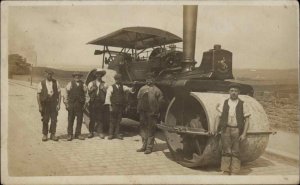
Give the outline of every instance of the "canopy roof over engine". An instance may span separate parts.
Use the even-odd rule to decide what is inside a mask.
[[[141,50],[139,49],[145,49],[158,46],[175,43],[182,42],[181,38],[169,32],[160,29],[149,27],[126,27],[99,38],[98,38],[87,43],[88,44],[108,46],[126,48]]]

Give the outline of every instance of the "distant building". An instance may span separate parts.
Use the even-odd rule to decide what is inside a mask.
[[[8,73],[10,78],[13,75],[22,75],[29,74],[30,72],[30,70],[31,64],[26,62],[26,58],[25,58],[18,54],[10,54],[8,58],[9,73]]]

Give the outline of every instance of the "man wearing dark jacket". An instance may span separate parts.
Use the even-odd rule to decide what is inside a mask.
[[[137,111],[140,115],[140,127],[142,140],[143,144],[141,148],[136,151],[139,152],[144,152],[145,154],[149,154],[153,152],[152,151],[154,143],[155,136],[156,124],[158,124],[160,113],[161,106],[163,101],[163,94],[160,89],[156,86],[154,84],[154,78],[152,74],[147,74],[146,85],[140,88],[137,97],[138,100]]]
[[[46,79],[42,81],[38,84],[37,91],[37,100],[39,107],[39,112],[41,113],[43,125],[43,134],[42,141],[47,141],[48,139],[48,130],[51,134],[50,139],[54,141],[58,141],[58,139],[55,135],[56,131],[57,118],[58,112],[60,108],[61,98],[61,93],[60,86],[57,80],[53,79],[53,76],[54,72],[50,70],[45,70],[46,78]],[[47,129],[49,129],[49,125],[48,124],[50,119],[51,119],[50,130]]]
[[[126,95],[125,93],[129,92],[133,93],[133,89],[122,84],[122,78],[121,74],[116,74],[114,77],[115,81],[115,85],[114,83],[113,85],[108,87],[107,91],[105,105],[109,105],[110,115],[109,135],[108,138],[110,140],[114,138],[114,137],[118,139],[123,139],[121,135],[119,135],[119,131],[120,123],[122,119],[122,115],[125,107],[126,101]]]
[[[84,140],[84,137],[81,136],[81,130],[83,118],[83,111],[86,107],[87,106],[88,98],[86,98],[87,91],[87,87],[81,79],[83,75],[77,72],[74,72],[72,76],[73,76],[73,80],[67,84],[66,89],[64,100],[65,105],[68,112],[68,136],[67,140],[70,141],[73,139],[73,127],[74,123],[75,117],[77,117],[77,124],[75,132],[75,136],[74,138],[77,139]]]
[[[102,78],[106,73],[106,71],[101,69],[96,69],[95,73],[96,79],[88,84],[89,104],[90,121],[89,128],[89,132],[88,138],[92,138],[94,136],[94,132],[98,132],[101,139],[105,139],[104,132],[104,110],[105,112],[104,106],[107,87],[106,83],[102,80]]]
[[[249,125],[249,116],[251,115],[248,109],[246,102],[245,102],[238,98],[239,92],[240,92],[240,88],[239,84],[231,84],[229,87],[230,98],[219,104],[218,103],[217,109],[220,115],[217,117],[215,130],[221,133],[222,151],[221,168],[222,172],[226,175],[237,174],[240,170],[240,150],[239,146],[240,142],[245,140],[247,132]]]

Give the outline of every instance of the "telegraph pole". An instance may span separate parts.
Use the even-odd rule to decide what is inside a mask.
[[[35,50],[35,59],[34,63],[31,63],[30,70],[30,83],[32,87],[32,79],[33,67],[36,67],[37,65],[37,53]]]
[[[32,74],[33,68],[33,64],[30,64],[30,84],[32,87]]]

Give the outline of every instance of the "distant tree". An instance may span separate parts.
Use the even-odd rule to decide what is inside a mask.
[[[29,74],[30,72],[30,68],[31,64],[27,63],[26,58],[25,58],[18,54],[10,54],[8,58],[9,73],[8,74],[10,79],[12,76],[13,75],[22,75]]]

